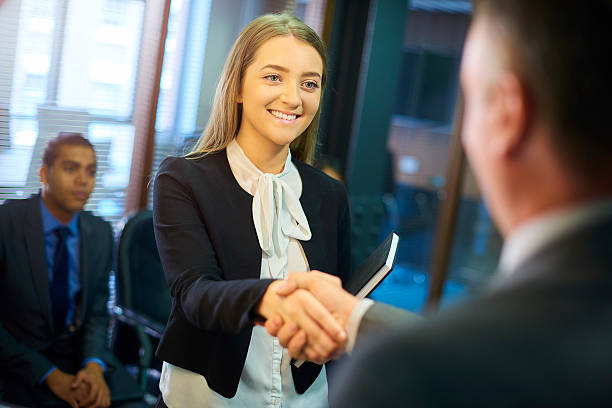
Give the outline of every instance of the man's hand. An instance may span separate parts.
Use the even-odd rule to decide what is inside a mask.
[[[64,372],[57,368],[49,374],[45,380],[45,383],[50,390],[59,398],[66,402],[73,408],[78,408],[80,404],[83,404],[87,395],[87,391],[85,385],[81,386],[73,387],[75,376]]]
[[[80,405],[90,408],[106,408],[110,406],[110,391],[104,379],[102,366],[94,362],[88,362],[82,370],[78,371],[71,385],[72,389],[77,389],[83,386],[88,386],[89,392],[84,401],[82,401]]]
[[[306,290],[294,288],[290,293],[280,296],[276,293],[276,287],[284,282],[276,281],[269,285],[257,308],[257,312],[266,319],[275,316],[280,316],[286,327],[297,332],[298,330],[308,339],[309,349],[305,350],[307,358],[311,361],[318,363],[326,362],[328,356],[338,349],[344,347],[347,337],[345,330],[334,318],[321,303]]]
[[[306,290],[316,298],[333,316],[345,329],[351,314],[359,299],[342,289],[340,279],[334,276],[317,271],[303,272],[290,273],[286,281],[275,287],[277,295],[288,296],[298,290]],[[312,360],[309,356],[312,347],[310,339],[305,333],[294,326],[285,322],[282,316],[275,315],[266,321],[265,327],[270,335],[278,337],[280,344],[288,349],[289,354],[294,358]],[[329,349],[327,353],[319,356],[325,360],[339,356],[344,350],[344,342],[340,347]]]

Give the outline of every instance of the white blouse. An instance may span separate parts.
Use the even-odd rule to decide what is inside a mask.
[[[241,376],[236,395],[230,399],[223,397],[209,388],[206,380],[203,376],[164,362],[160,379],[160,390],[167,407],[274,407],[307,408],[328,407],[326,369],[324,366],[313,384],[301,395],[295,391],[290,365],[291,358],[275,338],[269,335],[263,327],[255,326],[253,330],[245,363]],[[253,197],[253,219],[262,252],[260,278],[284,279],[289,271],[309,271],[308,262],[298,239],[308,241],[311,235],[307,219],[299,201],[302,190],[302,182],[298,171],[292,162],[290,151],[281,174],[262,173],[246,156],[235,139],[228,146],[226,150],[231,170],[238,184]]]

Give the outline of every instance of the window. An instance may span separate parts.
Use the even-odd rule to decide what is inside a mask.
[[[49,139],[55,137],[59,131],[82,132],[95,145],[98,161],[98,174],[96,187],[86,208],[115,223],[123,214],[124,191],[129,177],[134,132],[131,119],[145,3],[141,0],[15,0],[0,8],[0,37],[4,39],[0,52],[0,122],[0,201],[9,198],[24,198],[39,189],[38,170],[42,153]],[[2,116],[7,116],[7,126],[2,126]],[[1,24],[5,20],[12,24]]]
[[[502,238],[495,226],[484,203],[471,171],[469,169],[465,172],[462,182],[462,190],[451,252],[447,278],[444,284],[443,296],[441,300],[443,305],[452,302],[458,297],[469,296],[479,291],[484,283],[488,281],[497,269],[497,265],[503,242]]]
[[[116,101],[119,100],[120,94],[120,86],[116,84],[112,84],[97,82],[92,84],[91,100],[88,104],[93,112],[104,114],[113,114],[116,109]]]
[[[388,141],[392,182],[383,200],[385,211],[382,236],[394,229],[400,237],[396,266],[391,276],[374,291],[371,297],[414,311],[421,311],[428,294],[434,239],[446,181],[446,175],[454,114],[459,85],[458,76],[461,53],[470,18],[469,2],[461,1],[440,2],[423,0],[411,2],[407,15],[402,61],[395,100],[395,113],[392,117]],[[472,231],[461,234],[462,247],[456,251],[453,276],[462,278],[449,280],[446,288],[446,300],[460,296],[466,290],[464,249],[481,246],[481,237]],[[482,215],[477,200],[466,194],[460,219],[469,224]]]
[[[102,19],[104,24],[114,26],[119,26],[123,25],[125,20],[126,14],[126,2],[122,0],[105,0],[103,7]]]

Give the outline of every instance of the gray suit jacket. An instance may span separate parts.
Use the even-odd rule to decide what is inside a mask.
[[[443,312],[413,328],[383,336],[356,350],[355,356],[339,377],[340,384],[332,398],[334,407],[507,406],[612,406],[612,395],[609,391],[612,362],[612,253],[610,246],[612,231],[612,218],[604,222],[585,227],[541,250],[523,265],[508,282],[483,296]]]
[[[356,340],[355,341],[355,351],[372,341],[377,336],[402,329],[413,326],[424,320],[422,316],[405,310],[382,303],[376,302],[366,311],[359,326]]]

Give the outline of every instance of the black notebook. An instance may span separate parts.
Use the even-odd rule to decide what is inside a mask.
[[[358,268],[344,285],[345,290],[359,298],[363,298],[369,295],[391,271],[393,268],[399,240],[399,236],[393,231],[371,254]]]

